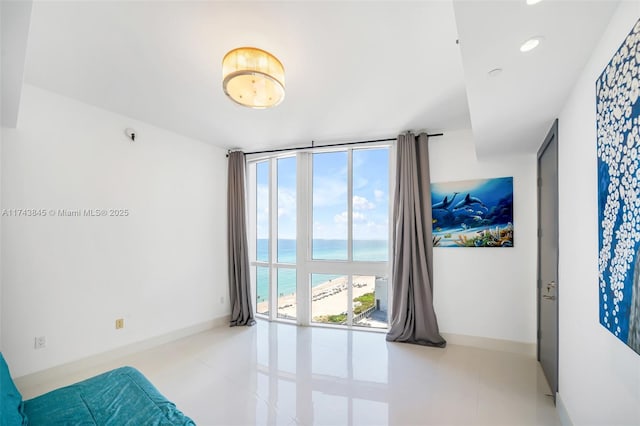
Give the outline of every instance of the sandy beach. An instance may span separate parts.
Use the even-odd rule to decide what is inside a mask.
[[[346,313],[349,301],[347,288],[348,282],[348,276],[343,276],[320,284],[312,288],[312,318],[328,315],[332,315]],[[375,291],[375,276],[357,276],[353,275],[353,298]],[[278,304],[278,315],[291,318],[295,318],[296,314],[296,298],[295,294],[290,294],[279,297]],[[264,312],[268,311],[268,303],[266,301],[258,303],[257,312]]]

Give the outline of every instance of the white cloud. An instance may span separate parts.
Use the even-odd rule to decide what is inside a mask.
[[[341,213],[334,216],[334,222],[340,224],[347,223],[348,219],[348,213],[349,212],[345,211]],[[366,219],[367,220],[365,215],[359,212],[358,212],[353,211],[353,222],[356,223],[366,223]]]
[[[355,195],[354,197],[353,195],[353,209],[356,210],[370,210],[374,208],[376,206],[364,197],[359,196]]]
[[[317,177],[314,183],[314,189],[312,195],[314,208],[319,207],[342,205],[346,205],[348,199],[347,196],[347,190],[346,177],[341,177],[324,176],[320,177]]]
[[[368,240],[372,239],[383,240],[388,238],[389,229],[388,220],[384,220],[380,222],[371,221],[367,221],[362,223],[354,223],[353,232],[353,238],[357,240]]]
[[[287,216],[295,216],[296,202],[296,196],[295,191],[289,188],[278,188],[278,217]]]
[[[354,176],[354,178],[353,185],[354,189],[361,189],[366,188],[369,183],[367,179],[360,176]]]
[[[348,212],[346,211],[343,212],[334,216],[334,222],[337,223],[347,223],[348,217]]]
[[[375,200],[378,202],[382,201],[384,196],[384,192],[376,189],[374,192]]]
[[[276,212],[279,219],[278,224],[278,230],[279,238],[295,238],[296,234],[296,194],[293,188],[282,187],[278,189],[278,207]],[[269,234],[269,191],[267,185],[257,185],[257,198],[258,204],[256,210],[256,221],[258,238],[268,238]]]
[[[328,226],[324,225],[317,221],[314,225],[313,234],[314,238],[321,239],[337,239],[342,240],[346,239],[347,231],[347,226],[346,222],[344,223],[327,224]]]
[[[269,192],[268,187],[269,186],[263,185],[257,185],[257,193],[256,197],[259,203],[263,201],[267,203],[268,203]]]

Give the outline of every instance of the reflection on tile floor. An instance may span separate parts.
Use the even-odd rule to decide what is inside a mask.
[[[440,349],[386,342],[384,334],[378,333],[297,326],[259,321],[256,326],[249,328],[218,328],[151,349],[78,374],[71,375],[64,380],[21,391],[28,398],[121,365],[130,365],[139,369],[170,399],[199,425],[495,425],[560,425],[545,381],[536,360],[522,355],[453,345]]]

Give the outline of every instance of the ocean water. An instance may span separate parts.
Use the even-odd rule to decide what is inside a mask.
[[[388,261],[388,242],[384,240],[353,240],[353,261]],[[317,239],[312,241],[312,259],[317,260],[347,260],[347,240],[323,240]],[[296,292],[296,270],[280,268],[278,272],[277,284],[279,296]],[[296,263],[296,240],[288,239],[278,239],[277,263]],[[258,302],[268,299],[268,267],[257,267],[257,297]],[[258,239],[256,257],[257,261],[268,261],[269,256],[267,239]],[[343,275],[312,274],[312,287],[316,286],[331,279],[339,278]]]

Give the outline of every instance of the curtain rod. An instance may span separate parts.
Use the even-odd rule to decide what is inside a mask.
[[[256,154],[274,153],[279,152],[291,151],[306,150],[316,148],[336,147],[341,146],[355,145],[360,144],[382,142],[393,141],[397,140],[397,136],[396,138],[392,138],[360,141],[341,143],[323,145],[315,146],[312,140],[312,145],[303,147],[299,147],[287,148],[268,150],[249,152],[245,153],[245,155]],[[427,134],[428,137],[434,137],[443,136],[445,133],[436,133],[432,134]],[[231,151],[230,149],[227,154],[227,158]]]

